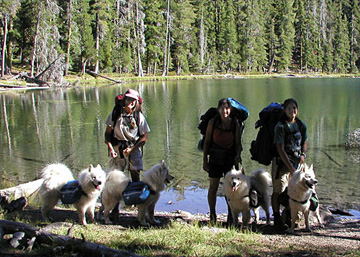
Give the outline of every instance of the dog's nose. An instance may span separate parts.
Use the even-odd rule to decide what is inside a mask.
[[[103,183],[100,181],[97,183],[100,185]]]

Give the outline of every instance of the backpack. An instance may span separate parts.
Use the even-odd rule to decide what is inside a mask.
[[[279,121],[284,112],[282,104],[275,102],[274,101],[260,111],[259,115],[259,120],[255,124],[255,129],[260,128],[258,133],[256,139],[251,142],[251,146],[250,151],[251,155],[251,159],[256,161],[266,166],[271,164],[272,159],[278,155],[276,147],[274,143],[274,130],[275,126]],[[300,130],[302,136],[304,139],[303,125],[301,121],[296,118],[296,121]]]
[[[61,202],[64,204],[71,204],[75,203],[79,201],[82,195],[86,195],[83,191],[80,184],[79,185],[79,181],[75,180],[73,180],[68,182],[61,188],[60,192]]]
[[[239,122],[241,126],[241,128],[240,134],[241,136],[244,129],[244,122],[249,116],[250,115],[248,109],[242,104],[233,98],[227,98],[229,101],[232,107],[232,111],[230,115],[232,117],[238,119]],[[209,121],[216,116],[218,112],[216,107],[210,107],[200,118],[200,122],[198,125],[198,129],[199,129],[202,136],[203,137],[199,140],[198,147],[199,150],[202,151],[206,132]]]
[[[115,105],[112,112],[112,121],[113,121],[115,125],[117,120],[121,114],[123,105],[123,101],[125,97],[125,92],[124,94],[120,94],[115,97]],[[136,122],[136,124],[139,128],[139,114],[141,111],[141,106],[143,102],[142,98],[139,95],[139,101],[138,99],[139,106],[138,110],[137,110],[133,112],[133,116]],[[112,145],[114,145],[118,144],[118,140],[114,137],[114,132],[112,129],[111,135],[105,135],[106,140],[112,143]]]
[[[140,204],[146,201],[150,194],[150,190],[148,186],[148,185],[141,181],[137,182],[129,182],[128,186],[126,188],[122,193],[123,199],[126,205],[129,205]]]

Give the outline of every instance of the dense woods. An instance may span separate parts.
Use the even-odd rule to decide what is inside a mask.
[[[187,73],[241,72],[245,73],[280,72],[302,72],[357,73],[360,66],[360,0],[354,0],[114,0],[0,0],[1,77],[12,72],[12,60],[19,60],[21,64],[30,67],[31,76],[41,73],[52,63],[57,63],[44,80],[55,78],[58,73],[65,75],[70,71],[84,75],[86,68],[95,72],[122,73],[131,73],[141,77],[146,74],[166,76],[170,72],[178,74]]]

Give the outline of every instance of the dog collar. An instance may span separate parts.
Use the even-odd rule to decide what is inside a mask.
[[[310,198],[303,201],[298,201],[292,198],[289,198],[293,201],[301,204],[304,204],[308,202]]]

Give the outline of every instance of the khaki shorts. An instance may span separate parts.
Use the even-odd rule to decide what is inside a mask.
[[[286,166],[284,165],[278,165],[277,162],[278,164],[277,158],[274,158],[272,161],[272,168],[271,173],[272,177],[273,189],[273,193],[277,193],[280,194],[285,190],[288,185],[289,181],[289,177],[290,173]]]

